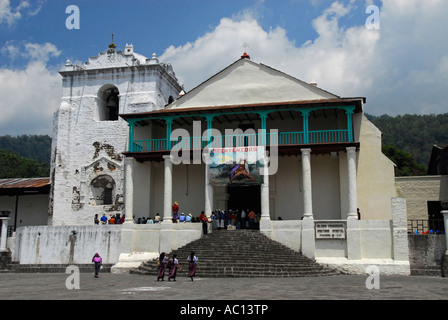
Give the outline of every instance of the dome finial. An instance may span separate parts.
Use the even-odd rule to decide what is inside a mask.
[[[111,48],[115,49],[116,47],[116,45],[114,43],[114,34],[112,34],[112,41],[109,46],[109,48]]]

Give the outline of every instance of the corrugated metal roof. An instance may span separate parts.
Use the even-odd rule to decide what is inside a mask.
[[[32,188],[37,188],[44,187],[50,185],[50,178],[12,178],[10,179],[0,179],[0,189],[11,189]]]

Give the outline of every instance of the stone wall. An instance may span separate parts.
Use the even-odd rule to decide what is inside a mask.
[[[403,198],[406,198],[407,206],[407,216],[409,220],[416,219],[428,219],[428,208],[427,201],[448,201],[448,176],[421,176],[419,177],[397,177],[396,180],[397,195]]]
[[[432,267],[441,267],[442,257],[446,250],[446,240],[445,235],[427,234],[429,235],[408,235],[409,251],[409,257],[411,268]]]

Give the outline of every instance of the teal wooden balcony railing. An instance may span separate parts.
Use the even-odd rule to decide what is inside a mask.
[[[160,139],[135,140],[130,145],[130,152],[145,152],[168,151],[172,149],[177,150],[192,150],[205,148],[208,145],[212,147],[219,148],[245,146],[265,145],[269,146],[276,145],[280,146],[289,145],[301,145],[323,143],[336,143],[353,142],[351,138],[348,130],[323,130],[319,131],[309,131],[307,136],[302,132],[279,132],[275,133],[269,132],[266,133],[265,144],[262,133],[212,136],[209,142],[201,137],[180,137],[176,140],[170,142],[171,149],[166,138]]]

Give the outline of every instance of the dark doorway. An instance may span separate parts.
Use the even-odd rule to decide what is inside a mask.
[[[261,193],[260,185],[250,186],[241,186],[236,185],[232,186],[228,186],[228,195],[229,193],[228,208],[226,209],[236,210],[240,210],[244,209],[245,211],[249,210],[253,210],[256,214],[261,212]]]
[[[445,231],[443,214],[441,212],[443,209],[441,201],[429,201],[427,202],[428,212],[428,219],[429,229],[434,231],[441,231],[439,232]]]

